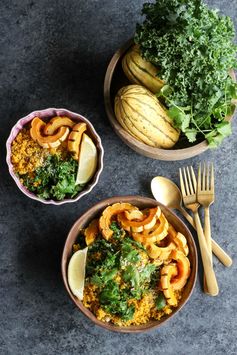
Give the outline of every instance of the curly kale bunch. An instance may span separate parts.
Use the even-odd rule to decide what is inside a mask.
[[[217,10],[211,9],[200,0],[158,0],[154,3],[144,3],[142,14],[146,16],[143,24],[136,25],[135,42],[140,45],[142,56],[159,68],[159,76],[165,80],[166,84],[158,95],[163,97],[169,109],[169,114],[174,121],[176,127],[180,128],[190,142],[194,142],[198,135],[206,138],[211,147],[217,146],[223,139],[231,133],[231,125],[224,118],[233,112],[233,102],[237,97],[237,86],[229,74],[230,69],[237,67],[236,53],[237,47],[234,43],[235,32],[233,22],[229,17],[220,15]]]

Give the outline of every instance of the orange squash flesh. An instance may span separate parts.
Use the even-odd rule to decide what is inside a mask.
[[[142,220],[143,218],[144,217],[142,212],[136,208],[134,208],[134,209],[130,211],[126,211],[124,212],[125,216],[128,220]]]
[[[134,206],[128,203],[116,203],[111,206],[108,206],[103,212],[99,220],[99,227],[102,234],[105,239],[108,240],[112,237],[113,233],[113,232],[110,228],[111,223],[113,218],[119,214],[127,210],[131,210],[134,209]]]
[[[170,256],[171,258],[177,262],[178,275],[171,280],[171,284],[174,289],[174,290],[178,290],[182,289],[185,285],[190,274],[191,270],[190,266],[190,262],[188,258],[180,251],[176,250],[173,250]]]
[[[143,226],[143,227],[151,222],[156,215],[159,207],[155,207],[148,210],[148,215],[146,216],[144,212],[144,216],[143,220],[140,221],[128,220],[127,219],[123,213],[120,217],[120,220],[123,226],[128,227],[139,227]]]
[[[183,252],[185,256],[187,256],[189,252],[189,247],[188,249],[187,241],[185,237],[182,233],[178,232],[175,238],[174,237],[174,242],[177,246],[179,250]]]
[[[143,244],[143,245],[152,244],[150,243],[155,243],[156,241],[156,237],[153,237],[145,238],[142,233],[132,233],[132,236],[134,240]]]
[[[176,306],[178,302],[178,301],[175,295],[174,290],[171,283],[171,279],[177,275],[178,273],[177,267],[176,265],[172,263],[163,267],[161,270],[161,277],[160,282],[161,288],[167,300],[167,304],[168,303],[173,306]]]
[[[99,219],[95,219],[91,221],[89,225],[85,230],[84,232],[86,244],[88,245],[92,244],[95,240],[97,235],[98,235],[99,231]]]
[[[168,226],[168,222],[163,213],[162,213],[157,222],[155,226],[150,230],[148,230],[144,231],[144,237],[151,237],[156,236],[157,240],[158,241],[163,239],[167,234]]]
[[[182,233],[176,231],[173,226],[169,225],[168,232],[168,234],[177,246],[179,251],[181,251],[187,256],[189,252],[189,247],[188,249],[187,241],[185,237]]]
[[[33,140],[37,141],[39,145],[43,147],[44,148],[55,148],[59,146],[67,137],[69,133],[69,129],[66,127],[60,127],[57,132],[53,135],[49,136],[43,136],[42,132],[45,126],[45,124],[40,118],[36,117],[32,120],[30,134]]]
[[[72,128],[75,124],[71,119],[65,116],[61,117],[62,116],[57,116],[55,117],[54,117],[45,125],[44,130],[44,134],[47,135],[53,135],[60,127],[65,126]]]
[[[164,260],[168,259],[172,250],[174,250],[176,246],[175,245],[173,242],[170,242],[167,247],[162,247],[158,246],[153,243],[147,244],[146,246],[147,252],[150,258],[155,259],[159,259],[157,258]]]
[[[36,117],[32,120],[31,125],[30,132],[31,138],[35,141],[37,141],[39,134],[41,135],[41,132],[44,128],[46,124],[38,117]]]
[[[86,123],[82,122],[73,126],[73,128],[68,138],[68,148],[69,152],[71,152],[74,159],[78,161],[79,157],[80,149],[80,145],[82,137],[82,134],[86,131],[87,127]]]

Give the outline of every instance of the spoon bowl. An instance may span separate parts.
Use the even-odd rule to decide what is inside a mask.
[[[179,189],[177,185],[170,180],[164,177],[160,176],[157,176],[152,179],[151,184],[151,190],[153,195],[155,199],[163,204],[168,207],[173,209],[177,209],[180,210],[182,201],[181,191]]]

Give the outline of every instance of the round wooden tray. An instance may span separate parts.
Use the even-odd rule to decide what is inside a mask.
[[[117,135],[131,148],[138,153],[147,157],[160,160],[170,161],[183,160],[200,154],[208,149],[208,145],[205,140],[193,145],[188,145],[190,146],[182,148],[166,149],[154,148],[139,141],[127,132],[123,128],[116,119],[114,111],[114,99],[117,92],[120,88],[129,84],[128,80],[124,74],[122,69],[121,62],[122,58],[127,51],[134,43],[132,39],[131,39],[122,46],[113,56],[107,68],[104,83],[104,100],[106,112],[112,126]],[[234,71],[231,71],[231,75],[235,80],[235,75]],[[234,114],[225,118],[228,120],[231,120]]]

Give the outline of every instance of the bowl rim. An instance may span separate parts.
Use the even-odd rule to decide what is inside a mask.
[[[152,329],[155,329],[160,327],[181,310],[191,297],[196,284],[198,269],[198,257],[196,244],[190,230],[178,216],[169,208],[154,199],[137,195],[126,195],[124,196],[115,196],[102,200],[95,204],[87,210],[74,222],[67,235],[64,245],[61,261],[61,272],[64,285],[68,294],[76,306],[81,312],[95,324],[107,330],[123,333],[139,333],[146,332]],[[83,303],[76,298],[72,293],[68,284],[67,275],[67,271],[69,259],[66,247],[75,230],[78,232],[80,229],[80,225],[85,218],[90,219],[92,214],[114,203],[121,202],[130,202],[135,199],[139,202],[137,203],[142,203],[160,206],[165,211],[174,217],[179,224],[185,231],[192,246],[193,252],[193,261],[191,274],[193,278],[193,282],[190,288],[190,290],[186,298],[181,305],[170,314],[165,316],[160,323],[157,319],[157,321],[152,321],[156,324],[149,325],[148,323],[138,326],[131,326],[131,328],[125,327],[121,327],[103,322],[97,319],[93,313],[83,305]]]
[[[102,172],[103,168],[104,149],[102,144],[101,139],[91,122],[81,114],[74,112],[64,108],[53,108],[55,107],[39,110],[35,110],[19,119],[12,128],[10,132],[9,136],[6,142],[6,148],[7,152],[6,156],[6,160],[8,167],[9,172],[11,176],[15,182],[17,186],[27,197],[45,204],[58,205],[56,206],[62,205],[68,203],[72,203],[77,201],[92,190],[97,183]],[[32,119],[38,115],[43,118],[50,117],[66,115],[72,119],[78,120],[85,122],[88,126],[90,131],[93,135],[93,140],[96,145],[98,153],[98,157],[97,170],[92,180],[89,182],[87,187],[80,192],[79,192],[77,196],[72,199],[68,198],[61,201],[52,200],[44,200],[38,197],[34,194],[29,191],[25,186],[21,184],[17,175],[15,174],[12,162],[11,161],[11,146],[12,142],[25,124],[29,123]]]
[[[111,86],[115,70],[116,70],[118,63],[122,57],[131,46],[135,44],[133,38],[131,38],[123,44],[113,55],[108,65],[105,76],[104,81],[104,102],[106,113],[112,127],[115,132],[122,140],[126,144],[132,149],[141,154],[150,158],[167,161],[174,161],[187,159],[198,155],[204,152],[209,149],[209,147],[206,140],[189,147],[177,149],[165,149],[157,148],[144,144],[146,143],[141,142],[131,135],[120,125],[115,116],[114,110],[111,101]],[[226,116],[226,120],[229,121],[235,116],[236,107],[232,115]],[[231,70],[231,76],[236,80],[235,72]]]

